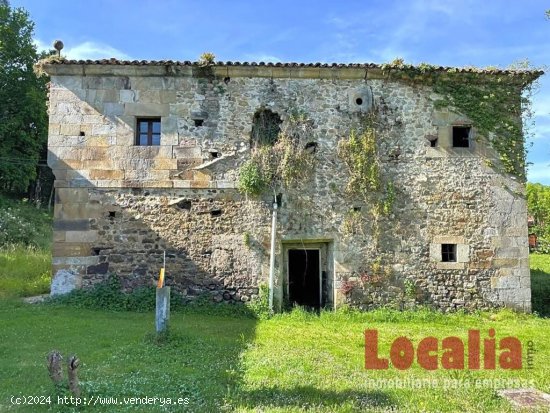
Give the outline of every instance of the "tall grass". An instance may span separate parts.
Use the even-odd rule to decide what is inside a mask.
[[[51,274],[51,254],[49,250],[47,251],[35,247],[19,245],[8,245],[0,248],[0,298],[20,297],[36,295],[48,293],[50,288]]]
[[[51,260],[52,216],[50,212],[36,207],[23,200],[17,200],[0,194],[0,298],[19,297],[48,293],[51,277]]]

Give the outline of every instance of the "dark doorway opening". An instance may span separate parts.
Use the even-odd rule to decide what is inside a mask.
[[[298,305],[315,309],[321,309],[320,256],[320,251],[317,249],[289,249],[288,254],[289,299],[292,305]]]

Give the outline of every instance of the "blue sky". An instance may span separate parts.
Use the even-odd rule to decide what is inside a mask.
[[[364,62],[383,63],[402,56],[409,64],[425,62],[449,66],[505,66],[527,59],[536,67],[550,66],[550,20],[546,19],[544,11],[550,8],[550,2],[539,0],[373,0],[314,0],[243,1],[239,0],[200,1],[154,0],[9,0],[12,6],[26,8],[35,24],[35,40],[39,46],[46,47],[58,38],[65,43],[64,55],[77,59],[94,59],[98,58],[196,60],[205,50],[215,53],[217,60],[323,62]],[[540,88],[533,98],[535,125],[530,132],[529,168],[528,177],[531,182],[550,183],[550,74],[540,79]]]

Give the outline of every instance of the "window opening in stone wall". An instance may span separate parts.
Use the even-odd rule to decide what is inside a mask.
[[[210,215],[213,217],[217,217],[222,215],[222,210],[220,209],[215,209],[210,211]]]
[[[470,140],[471,126],[453,126],[452,132],[453,146],[454,147],[468,148],[470,145]]]
[[[455,262],[457,261],[456,256],[456,249],[457,245],[455,244],[442,244],[442,262]]]
[[[161,125],[161,118],[137,118],[137,122],[136,145],[147,146],[155,146],[160,145]]]
[[[268,109],[263,109],[257,111],[254,115],[251,136],[251,147],[254,147],[268,145],[273,145],[277,140],[280,130],[280,125],[282,121],[279,115]]]
[[[432,147],[436,147],[437,143],[437,138],[430,141],[430,146]]]
[[[307,142],[305,145],[304,150],[309,153],[314,153],[317,151],[318,143],[316,142]]]
[[[190,200],[182,200],[178,202],[177,202],[176,206],[180,209],[187,210],[191,210],[192,204]]]
[[[195,127],[202,127],[204,123],[204,120],[202,119],[195,119],[194,122]]]
[[[84,131],[80,131],[79,136],[83,137],[84,135],[85,137],[85,132]]]
[[[115,218],[116,216],[116,212],[114,211],[109,211],[108,214],[109,218]]]

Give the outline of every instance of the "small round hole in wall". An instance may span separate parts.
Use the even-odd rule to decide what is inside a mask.
[[[355,99],[355,101],[357,105],[362,105],[363,103],[363,99],[359,97]]]

